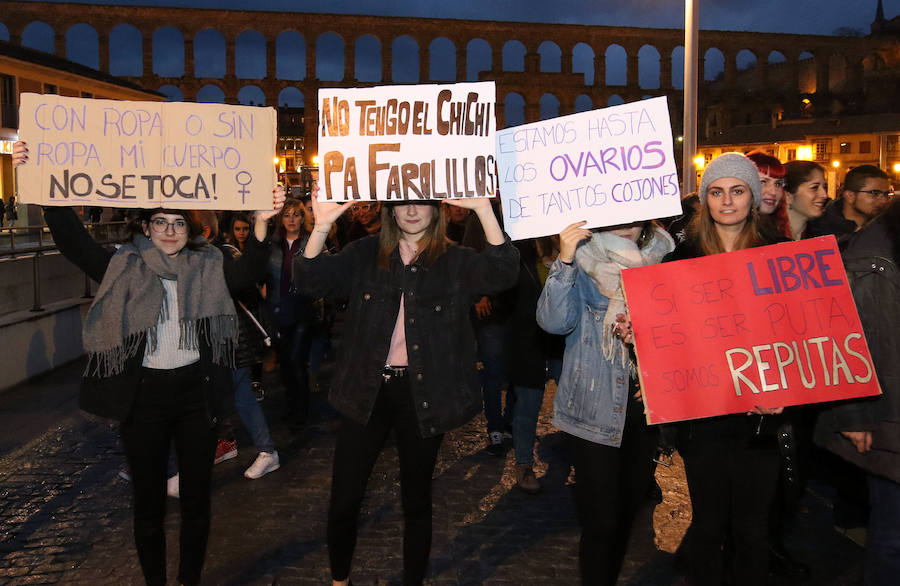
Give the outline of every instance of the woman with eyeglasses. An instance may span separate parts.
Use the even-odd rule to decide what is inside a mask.
[[[298,291],[293,278],[293,261],[302,254],[309,236],[306,221],[306,209],[300,200],[288,199],[275,222],[277,229],[272,241],[266,280],[266,302],[272,322],[276,330],[274,339],[280,377],[286,393],[286,401],[283,418],[295,432],[306,423],[309,413],[309,379],[306,365],[310,341],[310,328],[314,315],[313,300]]]
[[[357,522],[368,479],[389,433],[393,430],[399,455],[401,496],[404,519],[403,552],[403,584],[421,584],[425,578],[431,543],[431,482],[443,434],[467,422],[481,410],[481,395],[476,366],[474,336],[468,310],[481,295],[502,291],[515,285],[518,271],[518,252],[502,232],[487,198],[452,200],[448,203],[473,210],[483,226],[487,244],[483,252],[448,244],[444,235],[446,221],[439,202],[396,203],[382,206],[380,235],[355,241],[333,256],[320,254],[332,225],[351,205],[316,201],[317,187],[312,193],[316,222],[302,257],[297,258],[297,284],[307,296],[348,296],[346,327],[329,399],[342,416],[335,451],[327,536],[333,585],[348,585],[357,532]]]
[[[100,284],[83,324],[83,342],[88,358],[78,405],[89,413],[121,421],[120,432],[133,482],[134,537],[141,568],[147,584],[166,584],[165,534],[163,524],[166,508],[166,473],[170,443],[174,443],[179,467],[181,516],[179,584],[199,584],[209,532],[211,479],[216,442],[215,423],[231,412],[231,371],[238,330],[230,290],[239,291],[247,285],[249,271],[233,270],[226,275],[221,252],[202,237],[188,210],[144,209],[129,225],[130,238],[113,253],[93,240],[71,207],[46,207],[43,213],[60,253]],[[273,210],[256,213],[254,233],[258,242],[266,239],[267,223],[283,200],[283,191],[273,193]],[[28,163],[28,150],[24,142],[14,144],[13,162],[17,165]]]

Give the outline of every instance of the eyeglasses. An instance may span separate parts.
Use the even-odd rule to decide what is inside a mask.
[[[877,199],[887,199],[889,200],[893,198],[895,193],[894,191],[884,191],[875,189],[873,190],[855,190],[855,193],[868,193],[873,197]]]
[[[181,235],[186,234],[188,229],[188,224],[184,219],[180,219],[170,222],[162,218],[155,218],[150,221],[150,225],[153,232],[158,233],[165,233],[169,227],[172,227],[174,233]]]

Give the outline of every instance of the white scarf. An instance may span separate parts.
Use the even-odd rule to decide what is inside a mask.
[[[670,235],[664,230],[658,227],[653,227],[653,236],[644,248],[639,248],[637,244],[627,238],[616,235],[609,231],[594,232],[591,239],[578,247],[575,256],[579,267],[589,275],[600,293],[609,299],[609,305],[605,314],[602,339],[602,350],[605,360],[612,362],[617,353],[623,366],[627,368],[632,375],[636,372],[625,344],[613,334],[617,313],[627,313],[620,270],[659,263],[666,254],[674,250],[675,245]]]

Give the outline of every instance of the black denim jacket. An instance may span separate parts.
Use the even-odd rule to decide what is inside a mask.
[[[377,267],[378,237],[371,237],[353,242],[337,255],[320,255],[313,259],[295,258],[295,284],[301,292],[311,297],[334,296],[348,297],[348,317],[338,360],[337,370],[329,397],[332,404],[341,414],[362,424],[368,423],[383,379],[383,372],[403,292],[406,342],[409,360],[408,374],[422,437],[436,436],[460,426],[480,411],[482,399],[476,369],[475,342],[468,310],[482,295],[503,291],[515,285],[518,273],[518,251],[508,240],[502,245],[488,246],[482,254],[468,248],[452,245],[429,267],[422,258],[404,267],[397,250],[391,255],[389,271]]]

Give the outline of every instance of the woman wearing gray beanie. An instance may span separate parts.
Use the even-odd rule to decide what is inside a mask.
[[[693,507],[693,521],[685,543],[691,585],[720,585],[724,582],[738,586],[766,584],[769,562],[768,517],[778,481],[779,461],[773,421],[782,409],[768,410],[757,407],[753,413],[715,417],[678,424],[678,448],[683,458]],[[758,208],[761,198],[761,186],[757,168],[751,160],[739,153],[728,153],[713,160],[706,168],[701,180],[699,194],[701,205],[688,228],[687,237],[663,262],[681,260],[776,243],[760,233]],[[729,576],[722,550],[729,531],[733,545],[733,573]]]

